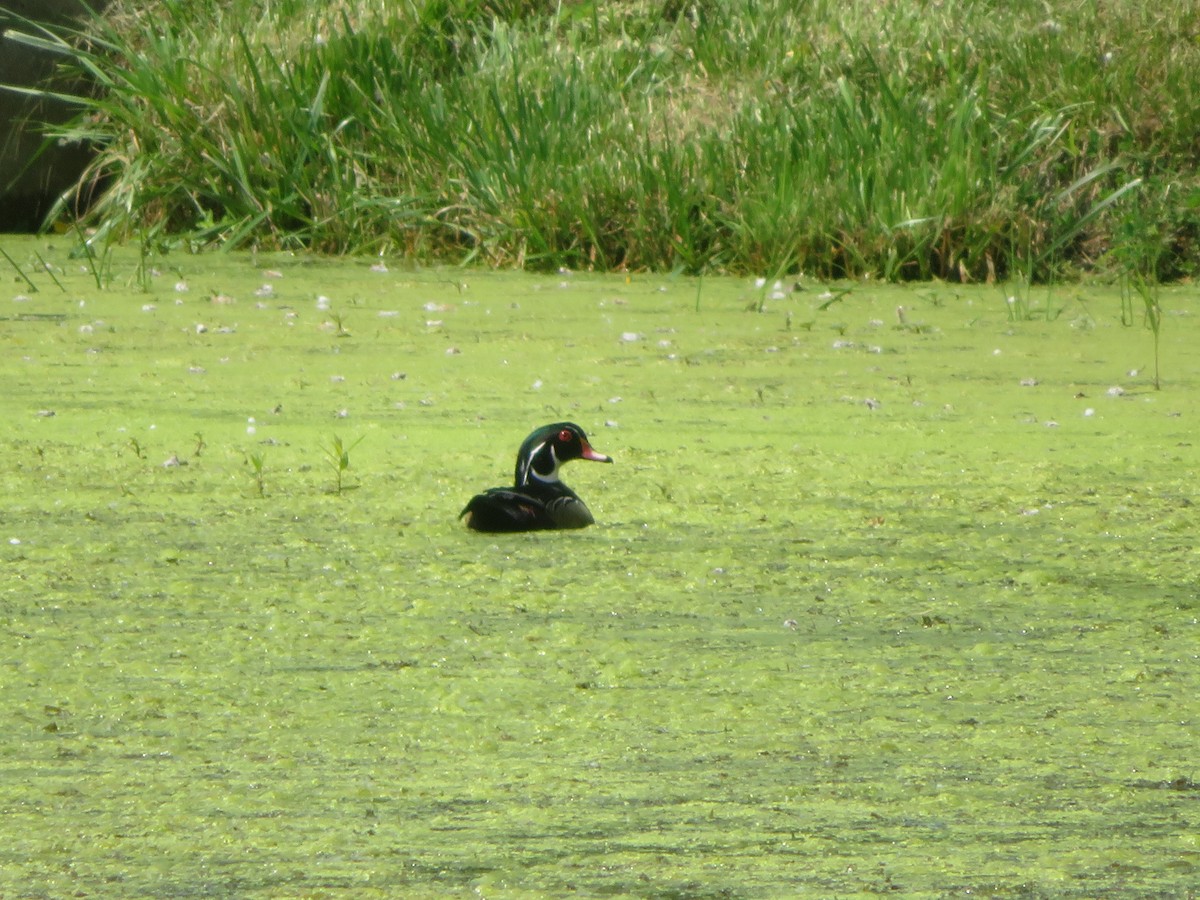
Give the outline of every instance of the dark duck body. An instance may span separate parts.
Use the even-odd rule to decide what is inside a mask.
[[[564,463],[577,459],[611,463],[611,458],[594,450],[582,429],[573,423],[563,422],[543,426],[528,436],[518,451],[514,486],[510,488],[493,488],[473,497],[460,514],[471,529],[483,532],[520,532],[525,531],[582,528],[595,523],[590,510],[576,494],[559,479],[559,468]]]

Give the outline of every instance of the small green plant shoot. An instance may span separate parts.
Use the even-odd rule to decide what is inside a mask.
[[[340,494],[352,487],[345,484],[345,473],[350,469],[350,452],[362,442],[363,437],[346,447],[340,436],[334,435],[327,446],[323,447],[323,453],[332,471],[334,481],[332,493]]]

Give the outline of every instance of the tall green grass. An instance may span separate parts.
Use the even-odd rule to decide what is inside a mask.
[[[197,0],[188,4],[141,2],[93,24],[74,56],[100,87],[71,131],[101,148],[89,178],[109,188],[88,217],[100,231],[201,244],[302,246],[328,251],[389,251],[502,265],[772,272],[783,269],[821,276],[1046,280],[1099,270],[1171,279],[1194,275],[1200,263],[1200,192],[1195,135],[1200,132],[1200,19],[1189,0],[1144,5],[1139,0],[933,4],[910,0],[745,0],[604,4],[463,0],[307,3],[297,0]]]

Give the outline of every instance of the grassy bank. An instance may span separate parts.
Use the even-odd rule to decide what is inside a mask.
[[[110,187],[91,219],[107,233],[153,239],[181,235],[201,244],[311,247],[322,251],[400,251],[444,259],[550,268],[645,268],[924,279],[1053,278],[1097,271],[1146,279],[1188,278],[1198,267],[1200,196],[1195,135],[1200,132],[1200,18],[1189,0],[1006,4],[860,0],[581,3],[519,2],[328,3],[200,0],[186,4],[140,3],[114,15],[81,59],[105,89],[76,130],[104,148],[92,174]]]

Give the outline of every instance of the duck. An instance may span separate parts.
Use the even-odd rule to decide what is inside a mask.
[[[612,458],[593,449],[583,429],[571,422],[559,422],[538,427],[524,441],[518,450],[513,488],[494,487],[472,497],[459,515],[470,529],[481,532],[516,532],[564,529],[579,529],[594,524],[593,515],[584,502],[560,479],[559,470],[564,463],[578,459],[612,464]]]

